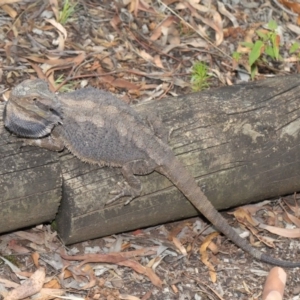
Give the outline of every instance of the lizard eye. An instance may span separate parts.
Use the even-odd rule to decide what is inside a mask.
[[[37,101],[37,98],[35,97],[31,99],[33,100],[33,102]]]

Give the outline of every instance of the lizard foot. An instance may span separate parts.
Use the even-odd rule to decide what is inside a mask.
[[[105,205],[110,204],[114,202],[123,197],[129,197],[124,204],[125,205],[129,204],[132,200],[140,194],[140,191],[138,191],[129,186],[127,182],[125,181],[123,182],[118,182],[117,185],[118,185],[116,190],[111,191],[110,194],[115,195],[114,197],[108,200],[105,204]]]

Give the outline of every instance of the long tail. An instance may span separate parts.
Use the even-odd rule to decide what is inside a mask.
[[[165,165],[156,169],[160,173],[167,177],[188,199],[198,210],[202,214],[221,232],[229,238],[233,242],[242,249],[250,254],[255,258],[264,262],[274,265],[288,268],[293,267],[300,267],[300,262],[293,262],[281,260],[271,257],[252,247],[245,239],[241,238],[221,215],[214,207],[205,195],[201,190],[192,176],[186,169],[184,165],[172,154],[172,158],[168,152],[168,163]]]

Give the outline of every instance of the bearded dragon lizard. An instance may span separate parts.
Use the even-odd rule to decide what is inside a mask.
[[[140,181],[135,175],[144,175],[156,171],[166,176],[205,217],[221,232],[237,245],[257,259],[270,264],[285,267],[299,267],[300,263],[280,260],[269,256],[254,248],[244,239],[240,237],[208,200],[197,184],[195,180],[182,163],[177,159],[168,145],[165,138],[161,138],[153,129],[145,123],[134,109],[110,93],[93,88],[85,88],[69,93],[57,95],[49,91],[47,83],[41,80],[27,80],[13,88],[11,94],[4,111],[4,124],[9,131],[20,137],[26,138],[26,144],[46,148],[53,151],[60,151],[65,147],[81,160],[93,164],[98,164],[104,166],[120,167],[125,180],[118,190],[113,192],[115,196],[108,202],[110,203],[124,196],[128,197],[126,204],[141,194],[142,189]]]

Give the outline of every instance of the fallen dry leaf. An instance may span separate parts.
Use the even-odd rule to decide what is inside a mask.
[[[181,223],[180,223],[171,230],[168,234],[168,240],[171,241],[172,241],[174,237],[176,237],[187,225],[188,227],[188,224],[184,222],[183,222]]]
[[[224,38],[223,27],[223,22],[221,16],[218,12],[215,11],[213,14],[213,19],[214,23],[210,26],[217,32],[215,33],[216,39],[216,46],[218,46],[222,43]]]
[[[1,8],[4,11],[13,19],[15,19],[15,18],[17,15],[18,14],[11,6],[7,5],[2,5]]]
[[[60,289],[61,287],[61,286],[57,278],[55,278],[53,279],[48,282],[44,284],[43,289]]]
[[[40,268],[36,270],[30,278],[26,280],[18,287],[14,289],[8,293],[4,300],[16,300],[25,298],[33,295],[37,293],[41,290],[45,280],[45,269],[41,267]]]
[[[286,209],[282,206],[281,206],[284,211],[286,216],[287,216],[288,220],[289,220],[295,225],[299,228],[300,228],[300,219],[293,215],[287,212]]]
[[[211,8],[204,5],[199,4],[200,1],[188,0],[187,1],[187,3],[200,12],[205,13],[209,12]],[[179,4],[178,5],[177,7],[182,4],[183,6],[184,4],[184,2],[183,2]]]
[[[47,81],[47,77],[44,73],[40,66],[28,60],[28,62],[31,66],[36,72],[38,76],[38,78],[42,79],[43,80]],[[51,84],[49,87],[52,92],[54,92],[55,91],[53,86]]]
[[[7,247],[7,248],[12,250],[13,251],[15,252],[13,253],[23,254],[31,252],[29,251],[32,251],[27,248],[20,245],[15,239],[11,239],[8,244]]]
[[[163,258],[163,256],[156,256],[150,260],[147,264],[146,266],[153,269],[155,272],[155,270],[157,267],[161,262]]]
[[[141,299],[135,296],[123,294],[121,294],[119,295],[120,299],[129,300],[141,300]]]
[[[244,210],[248,211],[251,215],[253,215],[257,212],[263,209],[263,206],[267,205],[271,202],[269,201],[263,201],[263,202],[252,204],[245,205],[241,206]]]
[[[153,61],[153,57],[144,50],[140,50],[142,51],[139,51],[139,55],[144,59],[147,61]]]
[[[129,90],[138,90],[139,86],[125,79],[119,78],[114,79],[111,83],[111,85],[115,87],[122,88]]]
[[[253,218],[249,212],[246,207],[239,207],[232,213],[229,214],[233,214],[238,221],[244,224],[250,223],[252,226],[257,226],[259,223]]]
[[[119,32],[118,25],[122,22],[118,15],[114,15],[114,17],[110,20],[110,24],[114,29],[116,32]]]
[[[288,8],[293,12],[299,14],[300,14],[300,3],[299,3],[295,1],[279,0],[278,0],[281,4]]]
[[[295,33],[295,34],[300,35],[300,27],[291,23],[287,23],[286,25],[288,29]]]
[[[6,288],[16,288],[20,286],[19,284],[14,282],[0,277],[0,283],[3,283]]]
[[[49,3],[52,10],[55,16],[56,20],[57,22],[59,18],[59,10],[58,1],[56,0],[49,0]]]
[[[299,228],[300,228],[300,219],[291,214],[286,211],[285,212],[285,213],[290,221]]]
[[[172,240],[174,244],[181,253],[186,256],[187,254],[187,252],[185,248],[179,240],[178,238],[174,237],[173,236]]]
[[[164,69],[161,59],[159,55],[155,55],[153,59],[154,64],[159,68]]]
[[[162,32],[162,27],[168,27],[176,21],[176,18],[173,16],[168,16],[159,24],[153,32],[150,38],[151,41],[155,41],[161,36]]]
[[[62,26],[63,25],[59,23],[53,19],[45,19],[45,21],[51,24],[57,29],[58,29],[59,32],[63,34],[63,37],[65,41],[67,38],[67,33],[66,29]]]
[[[39,261],[38,263],[40,256],[38,252],[34,252],[34,254],[33,252],[31,256],[32,258],[34,263],[37,268],[39,267]]]
[[[92,263],[99,262],[114,263],[122,266],[126,266],[131,268],[136,271],[136,272],[147,276],[153,284],[159,287],[162,287],[162,282],[159,278],[153,271],[151,268],[145,267],[135,261],[127,258],[130,257],[135,256],[139,254],[143,256],[146,250],[142,249],[144,251],[132,251],[115,253],[103,254],[93,254],[77,255],[71,256],[61,253],[61,257],[66,260],[73,260],[82,261],[78,267],[80,267],[84,264],[94,262]]]
[[[130,10],[129,10],[130,12],[134,11],[135,18],[136,16],[137,18],[137,14],[139,10],[146,12],[152,13],[156,14],[156,12],[152,6],[151,6],[147,3],[142,0],[137,0],[135,1],[131,1]]]
[[[77,270],[81,273],[77,274],[78,275],[84,276],[88,278],[88,282],[83,287],[82,285],[82,289],[89,289],[95,286],[97,282],[95,274],[91,265],[87,264],[85,265],[79,269]]]
[[[32,300],[45,300],[56,299],[60,299],[61,297],[59,296],[63,296],[65,294],[65,290],[63,289],[58,289],[42,288],[41,291],[33,296],[32,295]]]
[[[146,275],[154,285],[160,288],[162,287],[162,282],[160,279],[154,272],[151,268],[142,266],[142,265],[135,261],[131,260],[124,260],[126,261],[119,262],[116,264],[129,267],[136,271],[138,273],[144,275]]]
[[[206,251],[208,246],[212,240],[213,239],[220,234],[218,232],[214,232],[210,234],[204,239],[204,240],[201,245],[200,248],[201,261],[208,267],[210,276],[212,282],[216,282],[217,279],[215,270],[213,265],[209,262],[208,257],[207,251]]]
[[[239,26],[239,25],[235,16],[228,11],[225,6],[222,2],[219,1],[217,2],[218,6],[218,11],[229,19],[232,23],[234,28],[238,28]]]
[[[18,231],[13,233],[23,239],[25,239],[40,245],[43,245],[45,241],[42,233],[33,233],[22,231]]]
[[[298,204],[297,199],[296,193],[295,192],[293,196],[294,204],[295,205],[291,205],[288,201],[287,202],[285,198],[284,200],[283,198],[284,202],[295,215],[296,217],[300,217],[300,208]]]
[[[256,233],[257,234],[254,234],[257,239],[266,245],[271,248],[275,248],[275,244],[274,243],[276,240],[272,238],[264,236],[262,236]]]
[[[30,278],[33,274],[32,272],[22,271],[20,272],[15,272],[16,275],[23,276],[21,277],[28,279],[26,278]]]
[[[20,276],[22,277],[18,276],[18,273],[21,273],[21,270],[15,265],[5,258],[1,256],[0,255],[1,261],[2,259],[4,263],[9,266],[9,267],[12,271],[13,272],[21,279],[24,279],[24,277]]]
[[[0,6],[7,4],[10,4],[20,2],[23,0],[0,0]]]
[[[259,228],[265,229],[272,233],[285,237],[292,238],[299,238],[300,236],[300,228],[291,229],[285,228],[281,228],[273,226],[267,225],[260,223],[259,226]]]
[[[59,51],[63,51],[65,47],[65,39],[63,35],[60,31],[57,31],[57,32],[59,36],[57,40],[58,40],[57,45],[57,46],[56,50]]]

